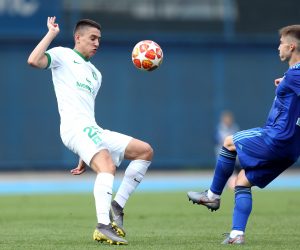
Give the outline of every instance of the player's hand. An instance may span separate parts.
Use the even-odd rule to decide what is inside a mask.
[[[77,167],[73,169],[69,172],[71,172],[71,174],[76,175],[80,175],[86,171],[86,165],[83,161],[83,160],[80,159]]]
[[[276,87],[279,85],[283,78],[278,78],[274,80],[274,83]]]
[[[58,23],[55,23],[56,19],[55,15],[54,17],[48,17],[47,22],[47,26],[49,30],[50,31],[56,34],[58,34],[60,30],[59,27]]]

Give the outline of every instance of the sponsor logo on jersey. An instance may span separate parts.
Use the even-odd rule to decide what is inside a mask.
[[[300,118],[298,118],[296,124],[298,126],[300,126]]]
[[[77,60],[72,61],[76,64],[80,64],[82,63],[75,61]]]
[[[86,81],[87,81],[89,85],[92,85],[91,81],[87,78],[86,77]]]
[[[76,84],[77,88],[78,88],[82,90],[86,91],[91,94],[94,94],[94,91],[92,87],[87,84],[83,83],[81,83],[77,81]]]

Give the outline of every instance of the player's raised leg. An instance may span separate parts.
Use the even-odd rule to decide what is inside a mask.
[[[120,236],[125,236],[126,233],[124,227],[123,222],[124,214],[123,210],[127,201],[131,195],[143,179],[151,162],[153,155],[153,150],[149,144],[139,140],[133,138],[129,143],[125,151],[125,158],[131,160],[131,161],[126,170],[121,184],[118,190],[114,199],[111,204],[110,217],[111,215],[112,224]]]
[[[233,173],[237,154],[235,148],[233,141],[232,136],[227,136],[224,142],[224,145],[220,151],[217,161],[214,174],[213,180],[209,190],[203,192],[199,192],[189,191],[187,194],[188,198],[195,204],[203,205],[212,211],[219,209],[220,205],[220,197],[227,182],[229,178]]]

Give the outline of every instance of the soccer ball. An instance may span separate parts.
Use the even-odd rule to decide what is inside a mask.
[[[132,61],[135,67],[141,70],[146,71],[152,71],[159,67],[161,65],[163,58],[163,52],[161,48],[158,44],[153,41],[149,40],[145,40],[138,42],[134,47],[132,53]]]

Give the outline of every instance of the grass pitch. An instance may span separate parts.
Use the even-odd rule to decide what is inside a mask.
[[[117,249],[126,248],[132,250],[167,250],[220,249],[237,248],[252,249],[299,249],[300,245],[300,204],[299,191],[263,191],[255,189],[253,193],[253,208],[248,225],[246,235],[246,244],[242,246],[235,246],[219,245],[223,239],[222,233],[230,231],[233,202],[233,191],[226,191],[222,197],[221,209],[212,213],[204,207],[193,204],[187,201],[186,192],[150,193],[134,193],[125,210],[125,226],[127,233],[128,246],[112,246],[92,241],[92,234],[96,224],[93,194],[38,195],[0,196],[0,249],[28,249],[32,250],[53,249]]]

